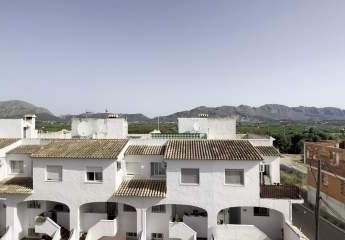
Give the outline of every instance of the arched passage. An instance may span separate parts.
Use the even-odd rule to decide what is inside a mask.
[[[91,203],[86,203],[80,206],[80,228],[81,234],[88,237],[88,239],[98,239],[104,236],[111,236],[116,238],[114,239],[137,239],[137,215],[136,208],[130,205],[122,203],[114,202],[89,202]]]
[[[44,231],[49,228],[49,224],[53,226],[57,227],[61,229],[61,236],[65,237],[69,237],[70,225],[70,211],[69,207],[65,204],[59,202],[38,200],[31,200],[27,201],[24,201],[17,204],[18,214],[21,225],[21,235],[28,237],[37,237],[43,235],[47,235],[52,236],[49,232]],[[48,225],[45,229],[44,224]]]
[[[278,240],[283,239],[283,231],[285,219],[282,213],[276,210],[268,208],[260,207],[253,207],[234,207],[223,209],[218,213],[217,220],[218,225],[233,225],[230,230],[236,231],[236,225],[243,225],[254,226],[269,237],[272,240]]]
[[[164,205],[157,205],[150,207],[147,211],[147,239],[161,239],[176,238],[180,238],[179,234],[185,233],[185,235],[192,234],[194,233],[197,238],[207,238],[208,230],[208,215],[206,210],[198,207],[189,205],[173,204],[166,204]]]

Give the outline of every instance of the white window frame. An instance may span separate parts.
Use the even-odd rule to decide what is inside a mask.
[[[103,183],[103,168],[98,166],[88,166],[87,168],[86,166],[85,182],[90,183]],[[93,173],[94,179],[95,180],[92,180],[88,179],[88,173]],[[101,173],[101,178],[100,180],[96,179],[97,174]],[[95,170],[96,169],[98,170]]]
[[[196,186],[200,185],[200,169],[198,168],[181,168],[180,171],[180,185],[185,185]],[[182,180],[182,170],[184,170],[185,169],[190,169],[197,170],[198,172],[198,183],[184,183]]]
[[[151,177],[166,177],[166,164],[163,162],[151,162],[150,165],[150,173]],[[159,173],[161,169],[164,169],[164,173],[162,174]],[[153,167],[153,173],[152,170],[152,165]]]
[[[224,185],[231,186],[241,187],[245,186],[245,173],[244,169],[233,169],[227,168],[225,169],[224,170]],[[226,172],[229,171],[241,171],[243,175],[243,183],[238,184],[236,183],[227,183],[226,180]]]
[[[10,160],[10,174],[13,175],[20,175],[24,174],[24,161],[22,160]],[[18,163],[19,163],[23,166],[20,167],[22,167],[21,171],[17,172],[14,172],[13,169],[15,168],[12,168],[12,162],[13,164]]]
[[[50,182],[62,182],[63,178],[63,167],[60,165],[47,165],[46,168],[45,177],[45,181]],[[48,167],[57,167],[61,168],[61,176],[59,180],[49,179],[48,178]]]

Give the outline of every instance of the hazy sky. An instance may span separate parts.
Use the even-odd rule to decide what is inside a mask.
[[[312,106],[332,106],[345,108],[345,1],[289,0],[285,1],[271,0],[212,0],[208,1],[196,0],[135,0],[116,1],[81,0],[31,1],[0,0],[0,100],[17,99],[25,100],[48,108],[56,114],[77,113],[85,111],[102,111],[106,108],[114,112],[141,112],[148,115],[164,114],[201,105],[215,106],[244,104],[256,106],[268,103],[278,103],[293,106],[305,105]]]

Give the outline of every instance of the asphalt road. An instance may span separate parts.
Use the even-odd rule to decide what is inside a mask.
[[[293,210],[292,208],[293,214],[293,224],[302,230],[303,233],[311,240],[316,239],[314,238],[315,226],[314,213],[309,210],[305,209],[302,205],[293,205]],[[320,240],[344,240],[345,238],[345,232],[340,230],[327,222],[321,219],[320,222]]]

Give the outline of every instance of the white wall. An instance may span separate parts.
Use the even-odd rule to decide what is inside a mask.
[[[6,153],[11,150],[15,148],[20,145],[21,145],[22,141],[23,140],[18,140],[12,144],[1,149],[0,150],[0,180],[1,180],[7,177],[7,172],[8,166],[6,160]]]
[[[128,175],[130,173],[127,168],[126,166],[130,164],[135,165],[136,171],[135,170],[134,175],[135,177],[144,178],[151,178],[151,165],[150,167],[151,162],[163,162],[163,155],[129,155],[125,156],[124,161],[126,162],[125,167],[125,171]]]
[[[128,124],[126,119],[120,118],[107,118],[103,119],[89,118],[72,118],[72,129],[71,131],[72,137],[80,137],[78,129],[80,123],[82,123],[88,127],[90,131],[89,137],[96,139],[100,139],[104,138],[109,139],[122,139],[127,138],[128,132]]]
[[[22,119],[0,119],[0,138],[23,138],[23,130],[24,120]]]
[[[252,207],[243,207],[241,210],[241,224],[248,225],[254,225],[266,234],[272,240],[281,240],[282,238],[282,230],[284,226],[285,221],[281,213],[271,209],[269,211],[269,216],[254,216],[254,208]]]
[[[208,125],[208,118],[178,118],[178,133],[203,133],[207,134],[209,126]]]
[[[224,208],[247,205],[248,206],[256,205],[259,201],[259,194],[260,190],[259,183],[259,161],[232,161],[210,160],[195,160],[191,161],[177,160],[167,160],[167,194],[168,198],[164,201],[174,204],[180,204],[196,206],[206,210],[219,211]],[[224,179],[225,177],[225,169],[244,169],[245,174],[244,178],[245,186],[237,186],[225,185]],[[181,168],[200,168],[200,185],[185,185],[181,184],[180,179]]]
[[[208,129],[209,127],[208,134],[208,139],[236,139],[236,120],[232,118],[211,118],[209,119],[208,120]]]
[[[118,222],[118,237],[121,238],[125,239],[126,235],[126,232],[137,232],[137,213],[135,212],[124,212],[123,209],[123,204],[118,204],[118,218],[117,216]]]
[[[84,212],[86,213],[81,213],[81,230],[82,232],[86,232],[93,226],[98,222],[101,220],[106,220],[107,218],[107,214],[105,213],[90,213]]]
[[[6,159],[6,168],[7,176],[10,177],[32,177],[32,160],[29,154],[7,154]],[[17,174],[11,173],[11,161],[23,161],[24,163],[24,173],[20,174]]]
[[[263,163],[265,164],[269,164],[270,168],[270,178],[272,182],[272,184],[276,183],[280,183],[280,157],[272,157],[264,156],[264,160]]]
[[[164,237],[164,239],[168,239],[169,237],[169,223],[171,219],[172,210],[171,205],[166,205],[166,212],[164,213],[152,213],[152,209],[150,207],[147,211],[147,239],[151,239],[151,234],[154,233],[163,233]]]

